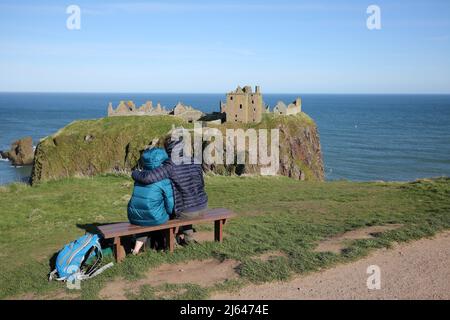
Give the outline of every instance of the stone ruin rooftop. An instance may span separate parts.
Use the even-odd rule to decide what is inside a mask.
[[[158,102],[154,108],[152,101],[148,101],[140,107],[136,107],[133,101],[121,101],[115,110],[111,103],[109,103],[108,110],[108,116],[143,116],[170,115],[179,117],[188,122],[201,121],[219,121],[249,123],[257,123],[261,122],[263,113],[270,113],[270,107],[264,103],[259,86],[255,86],[255,93],[249,85],[243,88],[239,87],[234,91],[227,93],[225,103],[220,102],[220,111],[207,115],[191,106],[187,106],[180,102],[172,109],[168,110]],[[302,105],[301,98],[299,98],[287,105],[280,100],[273,109],[272,113],[278,116],[287,116],[297,114],[302,112]]]

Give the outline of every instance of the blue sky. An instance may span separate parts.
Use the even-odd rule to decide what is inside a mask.
[[[161,1],[6,1],[0,0],[0,91],[95,92],[178,92],[221,93],[235,88],[238,84],[260,85],[264,92],[281,93],[450,93],[450,1],[356,0],[338,1],[195,1],[189,0]],[[81,9],[81,30],[66,29],[66,7],[76,3]],[[381,10],[381,30],[367,30],[367,6],[377,4]]]

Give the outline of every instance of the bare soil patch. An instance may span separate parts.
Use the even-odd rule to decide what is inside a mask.
[[[148,272],[143,279],[135,281],[128,281],[119,278],[107,284],[100,292],[100,297],[104,299],[114,299],[121,300],[126,299],[127,293],[137,293],[139,288],[143,285],[148,285],[155,287],[164,284],[185,284],[189,283],[207,287],[228,280],[235,279],[239,276],[236,270],[240,262],[233,260],[227,260],[221,261],[213,259],[200,261],[189,261],[184,263],[174,264],[165,264]]]
[[[7,300],[70,300],[79,299],[81,295],[77,292],[71,293],[69,293],[63,289],[62,289],[47,294],[39,295],[32,293],[27,293],[17,296],[13,297]]]
[[[315,247],[315,252],[331,252],[339,254],[344,249],[347,247],[349,242],[354,240],[367,239],[371,239],[384,232],[397,229],[404,225],[398,224],[388,224],[390,225],[376,226],[372,226],[358,229],[346,232],[343,234],[326,239],[320,242],[316,248]]]

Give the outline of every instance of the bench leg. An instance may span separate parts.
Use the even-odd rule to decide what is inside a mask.
[[[114,240],[114,248],[116,260],[118,263],[122,261],[125,257],[125,250],[121,243],[120,237],[115,237]]]
[[[171,252],[175,251],[174,250],[175,232],[175,228],[170,228],[168,229],[167,229],[166,233],[167,249]]]
[[[214,229],[215,235],[215,241],[222,242],[223,240],[223,225],[225,224],[226,220],[227,219],[223,219],[215,221],[215,225]]]

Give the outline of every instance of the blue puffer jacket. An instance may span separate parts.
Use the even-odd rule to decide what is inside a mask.
[[[131,224],[145,226],[151,226],[163,224],[167,221],[174,208],[174,201],[172,185],[170,179],[164,179],[155,183],[146,185],[138,182],[135,182],[132,196],[128,204],[128,218]],[[141,158],[141,162],[146,170],[151,171],[160,167],[162,163],[168,159],[168,154],[162,149],[158,148],[154,148],[144,152]]]

